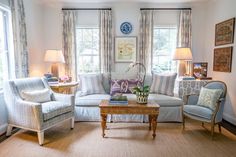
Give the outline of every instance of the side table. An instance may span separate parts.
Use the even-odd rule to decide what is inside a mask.
[[[59,83],[53,84],[55,83],[49,83],[49,85],[54,92],[66,94],[74,94],[76,89],[78,85],[78,82],[69,82],[65,83]]]

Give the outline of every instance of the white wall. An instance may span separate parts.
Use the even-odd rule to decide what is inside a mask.
[[[207,6],[206,23],[206,36],[204,36],[206,45],[205,44],[205,49],[206,50],[202,51],[202,56],[205,58],[209,65],[209,73],[214,79],[223,81],[227,84],[228,90],[228,92],[224,110],[224,119],[236,125],[236,88],[235,84],[236,80],[236,42],[233,43],[235,44],[220,46],[223,47],[232,46],[234,47],[233,54],[232,65],[232,69],[231,73],[218,72],[214,71],[213,70],[213,54],[215,46],[214,47],[215,35],[215,24],[226,20],[231,18],[236,17],[236,11],[235,7],[236,5],[236,1],[234,0],[215,0],[214,2],[210,3]]]
[[[29,62],[30,76],[43,76],[46,67],[43,61],[44,53],[44,43],[45,37],[43,29],[43,5],[40,1],[36,0],[24,0],[25,13],[26,17],[26,22],[27,36],[28,44],[29,58]],[[50,31],[46,32],[50,34]]]
[[[205,32],[201,29],[205,26],[204,3],[180,4],[162,4],[140,3],[136,3],[132,2],[126,3],[122,2],[116,3],[105,3],[93,4],[89,3],[89,4],[84,3],[78,4],[80,3],[56,3],[52,5],[46,5],[44,9],[44,49],[55,48],[62,49],[62,17],[61,8],[64,7],[80,7],[78,8],[108,7],[112,8],[113,15],[114,33],[115,36],[125,36],[120,31],[120,24],[125,21],[129,21],[133,26],[133,31],[129,36],[138,36],[139,28],[139,24],[140,8],[145,7],[192,7],[193,15],[193,50],[194,61],[202,61],[203,57],[200,55],[204,48],[204,43],[202,39],[201,39]],[[129,63],[115,63],[115,67],[114,71],[124,71]],[[81,20],[91,20],[91,17],[88,15]],[[162,19],[168,19],[170,15],[166,14]],[[63,70],[61,65],[61,75]],[[50,71],[47,67],[46,72]],[[40,63],[44,63],[42,59]]]

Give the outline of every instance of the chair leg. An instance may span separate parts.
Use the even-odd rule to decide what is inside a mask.
[[[202,122],[202,127],[204,127],[204,122]]]
[[[39,144],[40,145],[42,146],[44,142],[44,131],[39,131],[38,133],[37,131]]]
[[[219,122],[218,126],[220,134],[221,132],[221,124]]]
[[[182,124],[183,126],[182,128],[184,131],[185,127],[185,116],[183,114],[183,120]]]
[[[214,131],[214,123],[212,123],[211,126],[211,137],[213,141]]]
[[[74,118],[75,117],[71,118],[70,122],[71,120],[71,129],[74,129]]]
[[[8,125],[7,130],[6,136],[10,136],[12,131],[12,127],[13,128],[11,125]]]

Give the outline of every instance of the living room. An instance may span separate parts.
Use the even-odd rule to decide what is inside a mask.
[[[235,156],[236,135],[236,88],[234,84],[236,72],[234,32],[236,12],[236,0],[126,0],[0,0],[0,36],[1,52],[0,80],[0,156],[143,156]],[[53,99],[72,104],[75,108],[65,108],[66,114],[61,115],[45,114],[43,118],[42,130],[37,120],[27,119],[26,114],[32,112],[32,118],[41,112],[48,112],[54,108],[50,108],[46,111],[36,107],[23,112],[18,112],[18,107],[9,108],[10,104],[16,104],[22,95],[9,94],[12,89],[5,88],[5,84],[12,85],[12,79],[17,92],[24,88],[23,94],[33,95],[27,90],[40,87],[39,85],[31,84],[30,79],[42,80],[41,84],[50,89],[51,97],[44,97],[42,102]],[[203,87],[213,88],[209,83],[219,83],[224,87],[214,104],[219,104],[209,110],[211,118],[205,121],[188,114],[192,110],[187,107],[191,101],[186,99],[188,94],[198,94],[203,97]],[[128,80],[131,85],[134,74],[137,79],[135,83],[144,89],[144,85],[148,85],[148,97],[132,94],[124,92],[124,96],[133,102],[148,100],[131,111],[116,107],[112,110],[106,110],[109,105],[104,99],[109,100],[115,91],[120,80]],[[98,86],[86,81],[95,78],[95,72],[97,80],[102,80]],[[158,85],[158,80],[166,77],[161,73],[168,73],[168,79]],[[199,65],[203,69],[198,76],[194,73]],[[177,54],[178,51],[189,53],[191,57]],[[89,84],[86,93],[81,92],[85,88],[83,81]],[[123,42],[129,44],[128,50],[122,47]],[[220,29],[226,28],[230,29],[224,34]],[[34,93],[39,100],[42,93]],[[32,106],[38,106],[42,103],[37,102]],[[58,55],[59,60],[51,61]],[[201,110],[201,115],[206,113],[206,110]],[[175,85],[167,82],[173,80]],[[50,53],[58,53],[51,57]],[[193,100],[198,104],[200,100]],[[213,110],[217,110],[215,117]],[[126,115],[128,111],[133,115]],[[88,77],[90,72],[93,78]],[[54,80],[47,85],[50,79]],[[45,80],[40,78],[47,76]],[[95,89],[101,91],[96,93]]]

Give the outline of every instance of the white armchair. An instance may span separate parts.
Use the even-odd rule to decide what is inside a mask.
[[[4,96],[8,113],[8,121],[7,136],[10,136],[11,134],[12,127],[16,127],[37,132],[38,136],[39,144],[43,146],[44,140],[44,131],[57,124],[66,120],[70,120],[72,130],[74,127],[74,95],[67,95],[55,93],[51,90],[47,82],[44,78],[25,78],[23,79],[19,79],[11,80],[6,82],[4,88]],[[26,97],[24,92],[33,93],[33,95],[29,95]],[[39,91],[39,95],[38,93],[34,91]]]

